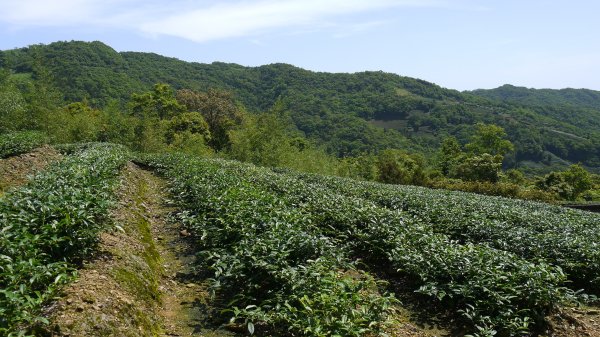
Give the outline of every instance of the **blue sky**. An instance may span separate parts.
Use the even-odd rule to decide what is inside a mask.
[[[496,87],[506,83],[534,88],[562,88],[566,87],[600,89],[600,1],[585,0],[479,0],[233,0],[164,0],[0,0],[0,50],[60,40],[103,41],[119,51],[146,51],[196,62],[209,63],[215,61],[231,62],[251,66],[280,62],[291,64],[315,71],[340,72],[379,70],[424,79],[445,87],[462,90]]]

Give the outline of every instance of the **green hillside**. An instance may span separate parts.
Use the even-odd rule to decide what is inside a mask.
[[[446,135],[453,135],[464,145],[474,132],[473,125],[479,122],[499,125],[505,129],[516,148],[516,152],[504,161],[505,168],[523,165],[543,172],[578,161],[595,171],[600,165],[600,92],[569,89],[560,91],[542,90],[535,91],[505,86],[491,91],[460,92],[443,88],[425,81],[382,72],[366,72],[350,74],[338,74],[313,72],[285,64],[274,64],[257,67],[244,67],[236,64],[216,63],[208,64],[192,63],[148,53],[126,52],[119,53],[100,42],[59,42],[48,45],[39,45],[1,52],[0,57],[1,66],[10,70],[14,81],[49,79],[66,102],[86,100],[93,106],[100,108],[115,100],[124,105],[133,93],[147,91],[157,82],[167,83],[176,89],[205,90],[209,88],[227,89],[250,112],[264,111],[275,107],[288,111],[292,121],[301,132],[334,155],[345,156],[391,148],[400,148],[427,154],[433,153]]]
[[[497,88],[488,90],[482,89],[472,91],[473,94],[491,99],[511,102],[517,104],[532,106],[542,106],[553,105],[579,107],[580,108],[600,109],[600,92],[586,89],[577,89],[569,88],[557,90],[551,89],[534,89],[522,87],[518,87],[508,84]]]

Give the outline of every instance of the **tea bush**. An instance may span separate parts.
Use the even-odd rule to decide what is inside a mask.
[[[447,235],[452,239],[465,243],[485,244],[498,249],[511,252],[525,259],[538,260],[561,267],[567,275],[570,282],[569,286],[576,290],[582,288],[586,291],[596,294],[600,293],[600,250],[597,245],[600,240],[600,215],[598,214],[541,203],[452,191],[436,190],[412,186],[387,185],[306,174],[296,174],[295,177],[308,183],[321,185],[346,195],[364,198],[388,209],[401,211],[410,217],[430,225],[435,232]]]
[[[16,336],[27,332],[27,327],[36,323],[47,323],[46,319],[40,316],[39,310],[42,304],[52,298],[58,288],[72,279],[76,266],[93,251],[98,239],[98,232],[108,224],[107,212],[113,201],[113,192],[119,171],[127,159],[127,152],[120,146],[105,144],[95,144],[62,160],[36,176],[29,184],[6,195],[0,199],[0,335]]]
[[[212,272],[212,290],[228,300],[229,315],[233,321],[244,322],[251,333],[256,329],[276,331],[276,335],[341,336],[362,336],[380,331],[395,300],[392,295],[380,294],[380,285],[371,275],[358,269],[347,256],[347,251],[336,245],[334,240],[322,235],[308,215],[296,208],[283,202],[274,194],[256,187],[234,174],[224,171],[219,161],[210,161],[178,156],[168,156],[146,161],[169,179],[184,211],[178,216],[197,238],[197,246],[204,266]]]
[[[346,282],[365,282],[373,278],[356,268],[349,258],[359,256],[378,269],[389,269],[409,278],[416,291],[458,313],[464,324],[481,336],[497,331],[510,335],[526,334],[542,327],[545,316],[561,303],[573,298],[573,293],[561,285],[567,280],[561,269],[540,261],[523,259],[516,254],[484,244],[458,242],[446,234],[437,232],[435,224],[414,217],[405,211],[387,208],[352,193],[355,181],[312,175],[305,176],[289,172],[279,174],[267,169],[230,161],[193,159],[171,156],[154,158],[148,162],[168,177],[187,212],[181,217],[198,237],[201,253],[214,273],[213,285],[234,293],[232,314],[251,323],[282,325],[295,332],[315,336],[334,334],[343,335],[359,335],[365,331],[361,324],[382,319],[383,298],[359,296],[352,300],[351,291],[357,286],[341,287],[333,280],[345,276]],[[358,307],[378,315],[359,316],[344,314],[342,328],[331,324],[340,320],[338,313]],[[374,285],[368,282],[357,289],[372,289]],[[339,185],[331,188],[331,180]],[[375,190],[382,184],[372,184]]]
[[[33,131],[25,131],[21,132],[14,132],[0,135],[0,158],[5,158],[9,156],[15,155],[27,152],[43,144],[47,141],[44,133]]]

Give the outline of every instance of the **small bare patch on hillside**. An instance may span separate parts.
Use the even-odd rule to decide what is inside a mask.
[[[52,162],[58,160],[62,157],[58,151],[51,147],[46,145],[36,149],[28,153],[4,159],[0,159],[0,194],[11,188],[20,186],[26,183],[29,179],[28,177],[43,169]]]

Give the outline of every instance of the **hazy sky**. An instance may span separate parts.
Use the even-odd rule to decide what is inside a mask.
[[[288,63],[311,70],[333,72],[352,72],[368,70],[380,70],[423,79],[454,89],[493,88],[506,83],[537,88],[562,88],[566,87],[600,89],[600,1],[594,0],[361,0],[162,0],[0,0],[0,50],[60,40],[103,41],[119,51],[148,51],[185,60],[207,63],[221,61],[253,66],[278,62]]]

